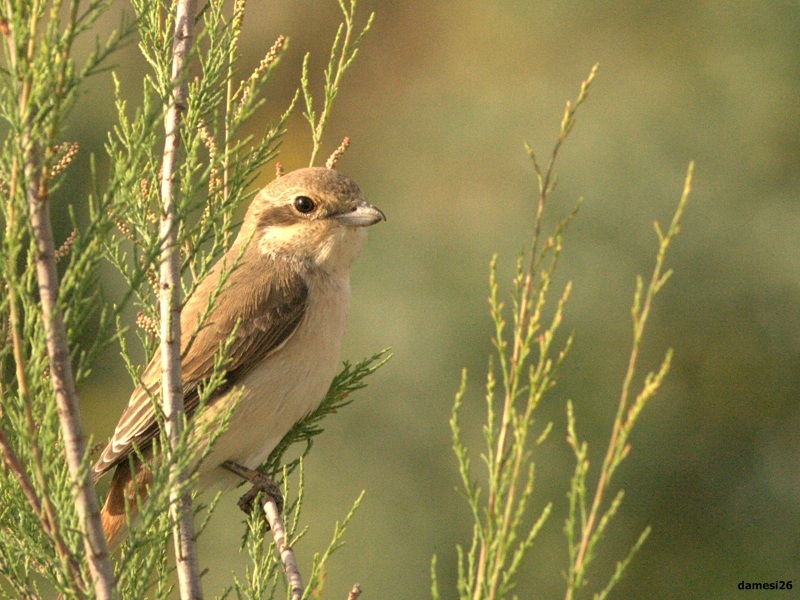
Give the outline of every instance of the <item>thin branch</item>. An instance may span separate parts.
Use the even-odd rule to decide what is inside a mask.
[[[34,75],[27,74],[22,81],[18,109],[23,125],[20,147],[24,149],[23,168],[30,222],[36,245],[36,270],[51,376],[69,473],[75,489],[75,500],[86,552],[97,598],[104,599],[117,597],[113,568],[100,520],[99,503],[93,483],[83,464],[86,453],[86,440],[80,415],[64,320],[61,312],[58,308],[59,282],[56,268],[55,249],[49,210],[48,177],[44,164],[44,156],[33,139],[34,117],[29,104]],[[70,47],[61,49],[60,64],[52,95],[55,104],[59,106],[63,95]],[[33,65],[36,51],[36,15],[35,10],[29,26],[26,62]],[[73,30],[77,17],[77,4],[73,3],[67,30]],[[14,39],[15,32],[9,31],[8,46],[13,49],[19,40]],[[49,138],[53,140],[57,119],[51,125]],[[16,71],[17,65],[12,54],[12,66]],[[78,581],[78,587],[83,587],[82,582]]]
[[[165,418],[164,425],[170,448],[173,452],[177,449],[182,435],[184,416],[184,403],[181,372],[180,284],[180,258],[177,242],[178,224],[176,212],[176,195],[175,182],[181,138],[179,129],[182,118],[187,109],[188,90],[185,84],[186,65],[194,34],[195,0],[178,0],[175,5],[175,24],[171,75],[172,93],[165,119],[166,140],[163,156],[161,189],[162,211],[160,227],[160,291],[162,391]],[[203,598],[190,494],[184,484],[188,475],[174,462],[170,467],[173,486],[170,492],[170,510],[174,523],[174,539],[176,562],[181,598],[185,600],[195,600]]]
[[[25,473],[14,468],[13,463],[18,462],[13,450],[6,440],[2,443],[5,461],[16,475],[22,489],[40,520],[45,530],[55,541],[58,534],[53,504],[49,495],[45,477],[41,450],[38,440],[38,429],[33,414],[27,375],[21,320],[19,312],[16,285],[8,285],[8,291],[10,336],[12,345],[19,396],[23,403],[25,419],[31,441],[32,460],[30,466],[34,478],[42,493],[40,501]],[[11,236],[16,219],[14,201],[18,191],[19,167],[15,158],[12,167],[12,174],[9,189],[9,203],[6,235]],[[56,547],[62,560],[69,564],[74,557],[70,551],[56,541]],[[80,576],[73,580],[79,588],[83,589],[85,585]],[[15,256],[8,259],[13,261]]]
[[[262,506],[282,562],[284,566],[284,570],[291,587],[291,600],[299,600],[303,597],[304,591],[304,587],[295,556],[291,547],[287,544],[285,528],[277,506],[275,500],[266,495],[262,497]]]
[[[44,324],[51,376],[65,448],[65,453],[71,478],[76,487],[76,504],[83,531],[85,545],[96,593],[98,598],[116,598],[114,574],[105,537],[101,526],[98,499],[91,479],[83,464],[86,453],[87,445],[80,414],[63,315],[57,307],[59,284],[55,261],[55,251],[46,186],[40,186],[41,164],[30,154],[25,168],[28,185],[27,192],[31,224],[37,247],[36,268]]]
[[[82,580],[78,561],[65,542],[58,529],[52,514],[52,506],[49,512],[43,508],[42,503],[8,439],[4,431],[0,428],[0,456],[5,465],[16,477],[21,489],[38,518],[53,541],[61,558],[66,564],[73,582],[83,590],[84,584]]]
[[[641,299],[641,280],[638,281],[633,311],[633,343],[619,401],[617,413],[590,510],[582,530],[582,534],[576,557],[570,572],[576,574],[576,581],[570,581],[565,597],[566,600],[571,600],[580,583],[589,551],[597,529],[596,523],[605,494],[615,469],[627,453],[628,448],[623,438],[625,425],[624,416],[630,407],[630,389],[637,365],[641,340],[650,311],[653,299],[669,275],[662,272],[667,250],[672,240],[680,231],[680,220],[690,194],[694,167],[693,161],[688,168],[681,197],[666,235],[662,234],[657,222],[655,226],[659,239],[659,248],[650,282],[645,293],[644,303],[640,305]],[[664,378],[668,364],[667,359],[657,377],[659,382]],[[636,402],[642,402],[647,399],[643,397]]]
[[[550,160],[545,173],[541,168],[532,149],[525,145],[534,163],[534,168],[538,178],[540,194],[537,202],[533,236],[527,271],[519,275],[521,284],[516,309],[511,356],[507,358],[501,328],[497,332],[498,353],[504,382],[503,410],[490,465],[491,482],[487,501],[487,522],[495,518],[499,503],[502,499],[498,493],[504,461],[509,460],[508,448],[510,441],[512,418],[520,391],[521,383],[533,328],[538,328],[538,306],[534,306],[534,298],[537,294],[536,275],[540,260],[539,247],[541,235],[541,226],[546,203],[556,184],[554,168],[561,147],[568,137],[574,123],[575,112],[587,97],[589,88],[599,67],[595,64],[586,80],[582,81],[581,90],[575,102],[567,101],[558,139],[551,154]],[[473,600],[480,600],[486,592],[484,583],[489,575],[486,571],[489,548],[486,540],[481,540],[475,583],[473,590]],[[502,556],[498,554],[495,558],[494,581],[490,588],[490,599],[497,591],[496,583]],[[507,494],[506,517],[503,521],[505,530],[510,509],[513,504],[515,491],[512,487]],[[519,460],[515,464],[512,481],[517,481]],[[550,249],[545,245],[545,251]]]
[[[324,98],[321,112],[318,118],[314,109],[308,76],[308,67],[309,53],[305,56],[302,69],[301,84],[306,105],[306,118],[312,128],[312,140],[313,144],[309,166],[313,166],[321,146],[321,139],[329,118],[333,103],[338,93],[342,78],[357,55],[360,42],[370,29],[374,21],[375,13],[371,13],[361,32],[354,36],[355,32],[355,13],[358,0],[349,0],[349,9],[344,0],[339,0],[339,4],[343,14],[344,20],[340,25],[334,40],[327,68],[325,70]]]

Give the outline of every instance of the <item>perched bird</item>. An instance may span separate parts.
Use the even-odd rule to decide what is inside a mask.
[[[366,202],[359,187],[349,178],[328,168],[304,168],[279,177],[254,196],[235,242],[188,298],[181,312],[182,373],[185,408],[196,438],[204,423],[212,423],[239,398],[225,431],[199,466],[199,484],[202,489],[217,482],[234,483],[238,478],[220,465],[226,462],[252,469],[259,467],[291,427],[320,404],[338,368],[341,342],[345,331],[350,295],[349,275],[352,264],[366,236],[366,227],[386,219],[380,210]],[[103,527],[111,546],[116,547],[127,535],[125,510],[126,498],[133,518],[138,514],[136,496],[144,502],[152,475],[147,466],[159,428],[150,396],[160,390],[160,351],[142,373],[142,384],[135,389],[111,439],[93,468],[95,479],[115,468],[110,489],[101,514]],[[235,329],[235,336],[226,353],[225,381],[199,413],[199,388],[212,375],[217,354]],[[224,281],[210,316],[197,328],[211,296],[218,290],[221,276]],[[138,458],[131,474],[131,455],[144,457],[144,465]],[[201,450],[208,441],[199,439]]]

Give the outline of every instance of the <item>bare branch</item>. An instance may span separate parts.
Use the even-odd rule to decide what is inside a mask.
[[[63,316],[57,307],[59,284],[56,266],[54,244],[46,185],[40,185],[46,175],[32,150],[27,157],[25,171],[31,224],[37,247],[36,270],[44,323],[51,376],[65,448],[65,453],[71,478],[76,487],[76,506],[82,526],[85,545],[96,593],[98,598],[116,598],[114,574],[100,520],[99,504],[95,489],[87,470],[83,466],[87,443],[78,406],[78,402]]]
[[[166,139],[163,156],[161,189],[162,211],[160,230],[161,247],[160,256],[160,284],[162,391],[165,420],[164,427],[172,452],[177,449],[182,434],[184,414],[184,401],[182,388],[180,344],[181,337],[180,318],[180,259],[177,241],[176,191],[175,186],[179,148],[181,140],[179,127],[183,116],[187,109],[188,91],[185,84],[186,64],[194,34],[195,0],[178,0],[175,5],[175,23],[171,78],[173,89],[165,120]],[[173,463],[171,469],[170,512],[175,524],[173,530],[177,571],[181,598],[185,600],[202,599],[202,591],[190,495],[184,486],[187,476],[178,465]]]
[[[285,528],[276,503],[274,499],[265,495],[262,500],[263,509],[273,535],[274,540],[282,561],[286,575],[291,587],[291,600],[299,600],[303,597],[304,587],[295,556],[291,547],[287,544]]]
[[[78,407],[78,402],[63,316],[57,307],[59,283],[56,267],[56,253],[49,211],[48,174],[44,164],[44,154],[32,138],[32,112],[28,109],[34,80],[29,73],[22,80],[18,109],[23,121],[21,147],[25,149],[22,167],[26,187],[24,191],[29,209],[29,216],[36,247],[36,273],[41,302],[50,370],[69,473],[75,487],[76,505],[91,573],[97,598],[117,598],[114,574],[105,537],[101,527],[98,498],[92,481],[83,465],[86,449],[86,439]],[[64,90],[65,73],[69,49],[68,45],[63,52],[53,91],[55,102],[60,103]],[[32,36],[27,46],[27,63],[32,64],[37,48]],[[13,51],[16,45],[14,32],[10,31],[7,37],[9,48]],[[74,5],[67,28],[73,28],[77,17]],[[37,25],[34,18],[29,25],[31,35],[36,31]],[[12,180],[19,181],[19,168],[15,165]],[[16,71],[17,63],[12,54],[11,65]],[[54,138],[53,123],[50,138]]]

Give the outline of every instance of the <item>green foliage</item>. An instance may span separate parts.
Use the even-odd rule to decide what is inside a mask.
[[[109,310],[102,304],[96,285],[101,256],[98,241],[107,229],[107,222],[96,220],[81,232],[75,231],[57,252],[43,243],[41,231],[34,231],[29,205],[46,206],[56,198],[60,180],[78,148],[61,140],[61,128],[84,79],[98,72],[103,61],[131,31],[126,23],[104,43],[99,42],[80,65],[72,59],[73,44],[105,13],[107,2],[91,2],[79,10],[77,2],[53,4],[38,1],[3,4],[0,8],[0,26],[3,38],[3,67],[0,71],[0,114],[3,142],[0,154],[0,181],[3,234],[0,261],[0,284],[4,289],[0,310],[0,429],[4,469],[0,469],[0,555],[0,574],[19,595],[36,598],[49,586],[70,598],[88,588],[88,569],[80,559],[85,549],[75,504],[75,490],[64,459],[64,446],[53,396],[46,329],[36,272],[45,259],[61,259],[62,275],[56,307],[68,324],[69,354],[78,383],[89,375],[93,358],[110,340]],[[90,323],[97,323],[98,336],[82,348],[75,345],[79,334]],[[61,207],[74,221],[73,204]],[[38,223],[50,238],[49,223]]]
[[[130,305],[138,311],[136,333],[149,358],[158,344],[158,293],[160,193],[164,117],[173,84],[171,74],[174,17],[171,4],[133,0],[134,20],[126,21],[106,40],[99,40],[82,65],[70,57],[75,39],[88,32],[112,1],[73,2],[38,1],[5,3],[0,9],[0,31],[5,43],[0,96],[3,142],[0,157],[3,227],[0,284],[9,291],[0,295],[0,557],[0,581],[19,596],[35,598],[57,591],[68,599],[91,591],[73,485],[63,458],[64,445],[50,381],[45,333],[36,280],[37,246],[29,215],[28,196],[34,183],[43,202],[53,201],[54,210],[68,210],[76,229],[55,255],[62,260],[58,307],[65,317],[70,352],[77,382],[85,381],[99,352],[116,341],[131,378],[131,389],[140,382],[141,367],[130,358],[131,336],[120,315]],[[280,35],[253,73],[241,75],[237,68],[245,1],[212,0],[203,6],[191,55],[192,77],[188,82],[188,107],[180,124],[182,148],[175,179],[183,296],[187,298],[233,241],[236,211],[254,195],[252,185],[259,172],[277,156],[285,124],[301,92],[257,136],[242,133],[250,119],[268,122],[264,91],[287,45]],[[78,148],[61,140],[64,119],[90,75],[100,72],[108,56],[135,31],[139,49],[152,70],[144,77],[142,105],[130,108],[124,99],[129,93],[114,73],[117,122],[105,143],[111,167],[106,179],[100,180],[92,158],[94,191],[88,200],[90,222],[79,227],[71,204],[58,196],[59,181]],[[117,591],[124,598],[168,598],[174,593],[167,553],[170,524],[166,507],[175,484],[167,460],[154,464],[154,480],[117,565]],[[288,493],[294,469],[300,466],[299,493],[288,507],[292,525],[287,529],[293,542],[301,538],[302,460],[321,431],[321,419],[352,402],[351,392],[366,386],[365,379],[388,360],[385,350],[355,365],[346,364],[320,408],[292,430],[269,459],[266,468],[281,479]],[[336,35],[325,80],[325,101],[312,135],[313,163],[343,75],[356,56],[358,46],[373,19],[354,37],[355,0],[347,6],[340,1],[345,20]],[[265,541],[263,525],[255,515],[249,523],[248,551],[253,562],[246,585],[234,584],[242,597],[272,597],[261,581],[276,583],[281,566]],[[309,590],[321,588],[320,577],[360,499],[340,526],[337,522],[333,542],[313,560]],[[104,260],[112,264],[126,286],[120,297],[111,298],[99,287],[98,270]],[[191,472],[198,451],[186,427],[178,449],[168,460]],[[223,381],[226,352],[221,347],[214,374],[201,392],[206,400]],[[306,67],[300,81],[310,118],[316,120]],[[282,466],[283,456],[295,442],[302,444],[301,456]],[[212,311],[229,271],[209,299],[200,327]],[[207,426],[214,436],[224,432],[228,414]],[[194,475],[184,484],[189,491],[196,484]],[[97,333],[92,339],[82,334],[89,328]],[[157,414],[161,415],[160,401],[153,399]]]
[[[547,203],[557,184],[554,168],[560,150],[573,128],[577,109],[585,101],[597,70],[596,65],[583,83],[576,101],[567,103],[559,134],[546,167],[542,168],[534,151],[526,145],[538,179],[539,195],[534,219],[530,252],[518,258],[509,307],[500,299],[496,255],[490,264],[490,313],[495,329],[492,341],[496,353],[491,357],[486,382],[486,422],[483,428],[485,448],[480,456],[487,470],[485,490],[477,483],[470,459],[470,449],[464,444],[459,417],[466,392],[466,370],[455,398],[450,424],[464,494],[474,522],[472,540],[468,549],[457,545],[458,565],[457,597],[478,600],[508,597],[513,592],[526,556],[552,510],[549,502],[538,516],[529,515],[535,480],[534,452],[547,438],[553,425],[536,426],[535,411],[545,394],[556,385],[556,375],[573,341],[570,334],[557,350],[554,343],[573,284],[567,283],[552,309],[551,286],[563,244],[563,233],[578,209],[565,217],[551,235],[542,239],[541,224]],[[613,473],[630,452],[629,435],[647,401],[657,392],[670,366],[670,350],[658,371],[647,375],[638,396],[631,402],[630,393],[644,329],[654,296],[670,276],[670,271],[662,272],[666,250],[679,229],[679,224],[688,196],[691,178],[691,165],[683,195],[669,228],[664,234],[656,223],[659,247],[655,268],[647,290],[639,277],[633,304],[634,342],[606,457],[593,492],[587,482],[589,467],[587,444],[576,441],[574,403],[567,402],[567,437],[577,459],[568,495],[569,513],[565,528],[570,558],[566,596],[570,600],[585,584],[586,568],[595,556],[596,546],[623,502],[621,489],[609,504],[605,499]],[[647,528],[595,598],[606,598],[649,533]],[[435,555],[431,564],[432,598],[440,598]],[[508,312],[511,316],[511,329],[508,333]]]
[[[296,445],[304,446],[301,456],[285,464],[289,474],[299,465],[300,460],[310,452],[314,438],[322,432],[320,425],[327,416],[336,412],[353,402],[352,393],[367,386],[365,379],[385,364],[392,357],[387,348],[352,365],[348,362],[344,362],[344,368],[333,380],[325,398],[318,408],[293,427],[273,451],[264,466],[265,471],[273,477],[281,472],[287,450]]]
[[[633,342],[619,402],[605,458],[590,503],[587,482],[589,468],[587,442],[580,442],[576,430],[574,410],[571,401],[567,406],[568,422],[567,439],[576,457],[576,466],[569,494],[569,514],[565,527],[571,564],[567,573],[567,600],[573,598],[586,583],[586,569],[595,557],[597,545],[605,533],[608,524],[618,511],[624,496],[624,491],[620,489],[610,503],[606,503],[606,494],[616,470],[627,457],[631,448],[628,438],[644,407],[660,388],[670,366],[672,350],[667,351],[658,371],[647,373],[637,396],[631,400],[631,389],[637,366],[642,338],[654,298],[671,275],[671,270],[664,271],[664,263],[667,250],[680,229],[680,221],[688,201],[694,165],[689,165],[681,197],[666,234],[662,232],[658,222],[653,223],[659,243],[654,269],[646,289],[641,277],[637,277],[635,294],[631,311],[633,326]],[[647,526],[624,559],[620,562],[605,588],[593,596],[597,599],[605,598],[621,577],[628,564],[647,538],[652,529]]]
[[[303,536],[306,530],[300,528],[300,518],[303,501],[304,485],[303,460],[311,450],[314,438],[322,432],[321,424],[327,416],[350,404],[353,400],[352,393],[367,386],[366,378],[384,365],[392,357],[386,349],[353,365],[346,361],[343,369],[334,379],[321,405],[313,412],[293,427],[273,451],[261,469],[274,480],[282,482],[284,496],[287,500],[284,509],[289,547],[295,545]],[[248,568],[245,582],[236,580],[233,588],[239,599],[253,600],[274,597],[277,583],[277,577],[281,567],[274,550],[275,544],[267,534],[265,516],[259,511],[254,511],[248,522],[248,529],[243,539],[243,545],[252,559],[252,567]],[[332,540],[323,552],[314,554],[311,570],[308,576],[306,595],[321,594],[321,588],[324,584],[324,573],[330,556],[344,544],[342,540],[348,523],[355,513],[364,495],[363,491],[342,521],[336,523]],[[297,472],[297,489],[293,498],[289,498],[290,475]],[[300,455],[286,463],[286,453],[295,446],[301,446]],[[265,542],[270,546],[268,550],[264,548]]]
[[[540,191],[529,254],[518,258],[511,296],[510,310],[500,298],[496,270],[497,256],[493,258],[490,269],[490,312],[495,328],[493,343],[496,354],[490,361],[486,385],[486,423],[483,429],[485,449],[480,456],[488,471],[488,484],[485,499],[474,477],[468,450],[462,439],[459,415],[466,389],[466,371],[462,376],[462,384],[457,394],[450,423],[464,491],[474,522],[472,542],[468,550],[458,546],[459,567],[458,598],[500,598],[508,596],[514,588],[526,555],[551,512],[551,503],[531,522],[529,512],[535,481],[533,450],[546,440],[553,424],[547,424],[535,430],[534,412],[546,393],[555,385],[557,372],[573,340],[569,336],[559,351],[552,347],[562,319],[564,306],[570,294],[571,284],[566,284],[551,317],[545,316],[550,289],[563,245],[563,234],[575,211],[566,217],[551,235],[541,241],[541,225],[546,203],[555,186],[554,165],[560,148],[571,130],[576,108],[585,100],[595,69],[583,86],[574,108],[568,103],[559,136],[546,171],[541,169],[534,153],[529,150],[539,182]],[[512,325],[510,335],[507,331],[507,312],[511,314]],[[439,595],[434,579],[434,597]]]
[[[242,549],[247,552],[251,560],[251,565],[246,570],[244,581],[235,578],[233,587],[226,591],[222,598],[228,597],[233,590],[239,600],[261,600],[279,597],[278,580],[282,566],[278,558],[275,542],[272,540],[264,514],[260,511],[253,511],[248,520],[248,528],[243,539]],[[350,520],[354,515],[364,496],[363,491],[355,501],[350,510],[343,520],[335,523],[333,536],[325,550],[314,554],[306,588],[303,598],[322,597],[324,592],[325,574],[328,561],[332,554],[344,545],[343,538]],[[300,528],[300,518],[303,501],[304,485],[303,458],[296,460],[295,466],[298,472],[297,483],[297,495],[284,508],[284,521],[287,525],[288,546],[293,546],[303,538],[308,528]],[[288,494],[289,469],[285,466],[282,470],[283,490],[284,497]]]
[[[325,79],[323,104],[321,112],[317,116],[312,95],[308,69],[309,53],[304,57],[301,81],[302,90],[306,108],[304,114],[311,128],[312,140],[313,144],[309,166],[313,166],[320,149],[324,130],[329,118],[333,103],[338,93],[343,75],[351,65],[357,55],[360,42],[372,26],[375,14],[371,13],[366,23],[360,32],[356,34],[355,25],[355,13],[358,0],[337,0],[345,20],[338,28],[332,47],[328,64],[324,72]]]

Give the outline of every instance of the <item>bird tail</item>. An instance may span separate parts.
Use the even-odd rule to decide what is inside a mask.
[[[119,464],[114,473],[106,500],[101,511],[101,523],[109,545],[110,550],[115,551],[127,537],[129,524],[135,523],[139,514],[139,504],[147,500],[149,486],[152,482],[152,472],[144,465],[139,465],[132,478],[130,464],[126,461]]]

